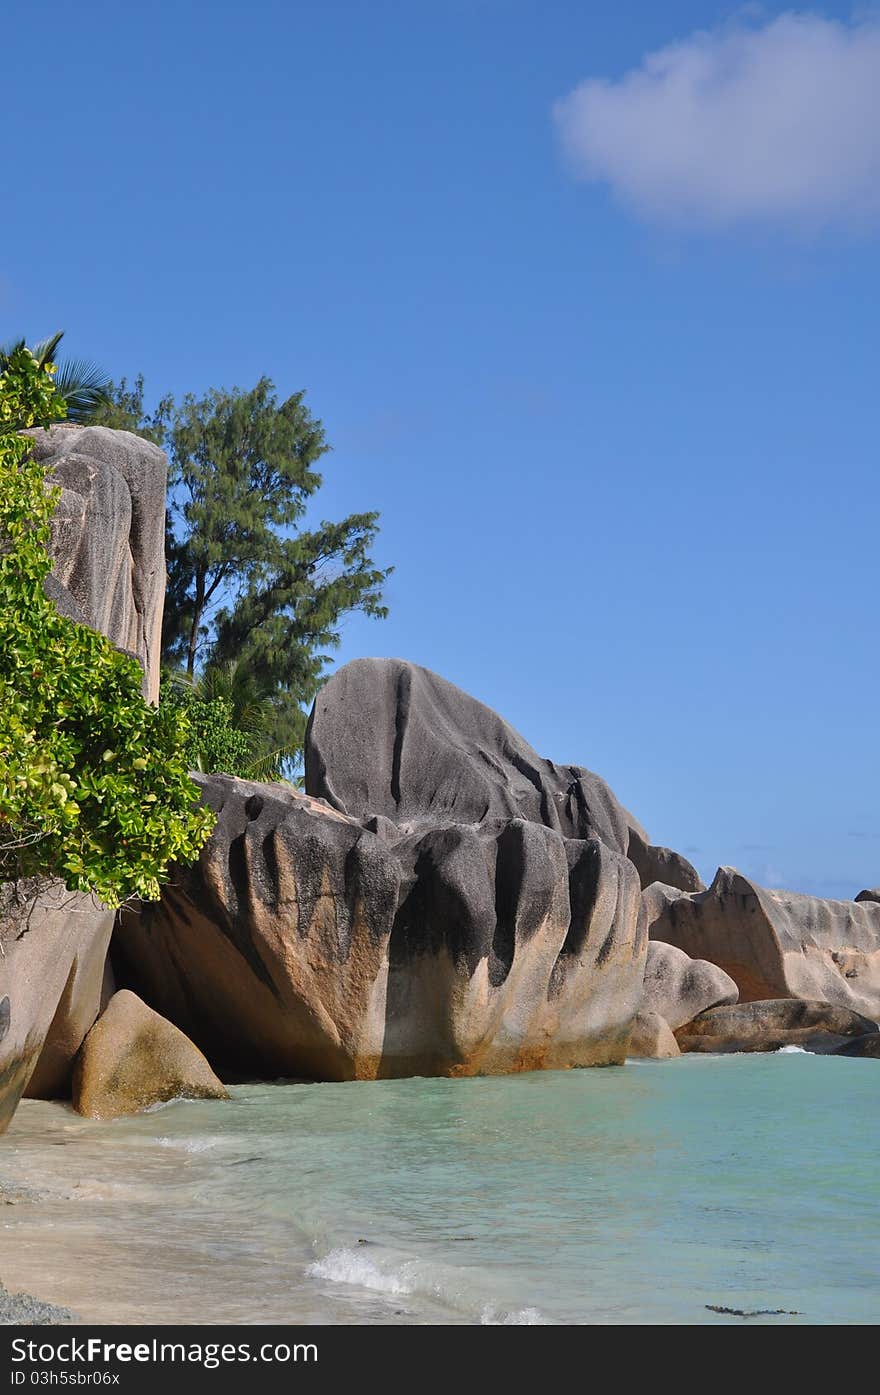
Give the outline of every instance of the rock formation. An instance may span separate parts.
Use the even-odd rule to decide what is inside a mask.
[[[34,453],[49,466],[50,477],[63,491],[53,525],[51,549],[56,567],[45,588],[62,614],[100,630],[119,646],[136,654],[144,669],[144,693],[154,699],[158,694],[160,629],[164,597],[164,519],[166,464],[164,453],[138,437],[101,428],[63,425],[32,433]],[[97,1015],[113,914],[89,897],[68,893],[61,884],[0,887],[0,1133],[7,1125],[22,1093],[52,1097],[66,1092],[74,1056]]]
[[[665,1019],[673,1031],[691,1020],[706,1009],[719,1005],[736,1003],[738,998],[737,984],[724,971],[706,960],[693,959],[674,946],[657,941],[651,941],[648,946],[640,1012],[657,1014]]]
[[[773,1051],[788,1046],[799,1046],[808,1051],[830,1053],[877,1034],[876,1024],[848,1008],[817,1001],[789,999],[755,1001],[708,1009],[674,1034],[682,1052],[709,1052],[716,1053]]]
[[[656,1012],[641,1010],[634,1020],[627,1055],[631,1057],[662,1059],[673,1058],[681,1054],[677,1041],[667,1021]]]
[[[789,997],[838,1004],[875,1020],[880,1016],[880,904],[868,901],[856,902],[825,900],[789,892],[764,890],[731,868],[721,868],[707,892],[689,894],[656,884],[644,893],[650,937],[678,947],[691,957],[706,959],[723,969],[736,982],[742,1002]]]
[[[62,424],[48,429],[31,431],[34,455],[46,464],[50,481],[63,489],[52,523],[53,575],[46,590],[63,613],[107,635],[118,647],[137,655],[145,672],[145,693],[152,702],[158,698],[161,628],[165,587],[164,527],[167,460],[161,449],[133,434],[100,427]]]
[[[138,1112],[156,1104],[178,1098],[197,1099],[227,1099],[228,1093],[201,1053],[181,1031],[144,1004],[136,995],[124,989],[116,993],[86,1036],[76,1058],[73,1079],[73,1104],[78,1113],[92,1118],[105,1119]]]
[[[880,1030],[863,1034],[846,1041],[835,1049],[833,1054],[854,1057],[880,1059]]]
[[[704,891],[705,887],[695,868],[681,855],[670,849],[649,845],[634,826],[630,830],[627,855],[637,868],[643,889],[657,882],[687,892]]]
[[[267,1074],[339,1079],[420,1074],[453,1075],[622,1061],[641,992],[646,945],[637,874],[625,857],[594,838],[566,839],[557,830],[519,818],[464,824],[428,820],[403,829],[382,818],[372,826],[284,786],[264,786],[220,776],[202,780],[204,796],[218,812],[218,825],[197,866],[181,871],[159,904],[124,914],[118,936],[128,971],[147,999],[191,1036],[212,1060]]]
[[[437,675],[402,660],[359,659],[341,668],[317,694],[306,735],[306,791],[357,820],[379,816],[406,830],[437,824],[485,825],[519,819],[544,826],[569,839],[597,838],[607,847],[626,856],[633,828],[647,845],[647,835],[600,777],[581,767],[556,764],[542,758],[498,714]]]
[[[211,1074],[178,1029],[216,1062],[257,1074],[343,1079],[420,1074],[474,1074],[620,1062],[627,1053],[664,1057],[682,1050],[773,1049],[774,1044],[809,1042],[851,1053],[875,1054],[880,1003],[880,891],[865,891],[849,903],[761,889],[731,869],[720,869],[708,891],[682,855],[655,845],[599,775],[541,758],[500,716],[433,673],[400,660],[359,660],[338,671],[318,693],[307,730],[305,795],[285,784],[260,785],[223,776],[202,777],[203,798],[219,812],[218,827],[195,867],[177,870],[160,903],[124,913],[116,938],[122,978],[170,1020],[164,1023],[104,973],[111,913],[56,886],[0,888],[0,1131],[23,1092],[55,1096],[67,1088],[74,1059],[104,1000],[107,1009],[78,1058],[76,1092],[80,1107],[108,1111]],[[141,660],[146,696],[157,697],[164,574],[165,456],[129,433],[65,425],[33,434],[34,449],[64,492],[53,526],[54,573],[45,588],[63,614],[96,628]]]
[[[6,1129],[22,1094],[50,1097],[65,1093],[76,1051],[99,1012],[104,965],[115,915],[87,896],[67,892],[60,882],[44,886],[5,886],[0,904],[0,1130]]]
[[[641,919],[639,878],[625,851],[635,823],[601,780],[586,770],[543,762],[499,716],[433,674],[402,662],[372,660],[347,665],[322,688],[310,721],[306,753],[306,797],[287,789],[213,777],[203,782],[205,797],[219,812],[218,826],[197,867],[181,872],[159,905],[123,917],[119,938],[136,985],[216,1060],[234,1059],[262,1071],[330,1078],[494,1072],[622,1061],[641,993],[646,940]]]
[[[263,1073],[340,1079],[415,1074],[460,1074],[608,1063],[632,1054],[672,1054],[670,1033],[738,998],[818,999],[876,1017],[880,908],[763,891],[728,870],[720,872],[709,890],[686,890],[650,880],[658,870],[699,887],[698,875],[679,855],[655,847],[602,780],[585,769],[544,761],[496,714],[432,673],[397,660],[360,660],[339,671],[319,692],[305,742],[307,793],[213,776],[202,781],[204,797],[220,813],[217,828],[196,867],[180,871],[158,905],[125,915],[118,935],[132,983],[216,1061]],[[645,922],[653,940],[646,960]]]

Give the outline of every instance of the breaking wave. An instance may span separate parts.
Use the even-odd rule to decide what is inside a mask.
[[[402,1260],[398,1257],[375,1258],[361,1250],[341,1247],[333,1249],[307,1267],[306,1273],[310,1277],[398,1297],[413,1295],[425,1296],[447,1306],[458,1314],[464,1313],[480,1325],[542,1325],[547,1321],[535,1307],[507,1309],[487,1302],[467,1292],[474,1284],[469,1274],[414,1259]]]

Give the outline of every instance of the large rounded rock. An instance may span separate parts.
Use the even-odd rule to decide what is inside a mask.
[[[0,889],[0,1133],[6,1129],[23,1093],[36,1097],[54,1098],[68,1093],[73,1060],[82,1041],[99,1013],[104,966],[115,914],[89,896],[68,892],[60,882],[35,883],[6,885]]]
[[[877,1024],[847,1008],[821,1002],[787,999],[743,1003],[709,1009],[674,1034],[682,1052],[708,1052],[717,1053],[774,1051],[786,1046],[799,1046],[808,1051],[829,1053],[860,1038],[877,1032]]]
[[[401,886],[402,867],[382,839],[344,816],[282,784],[261,785],[224,776],[196,777],[206,802],[217,812],[217,824],[196,865],[178,870],[159,902],[122,913],[116,938],[129,978],[146,999],[196,1041],[213,1061],[258,1074],[338,1079],[376,1075],[384,1038],[384,1009],[388,973],[387,950]]]
[[[73,1108],[86,1117],[102,1119],[137,1113],[156,1104],[178,1098],[197,1099],[227,1099],[228,1093],[202,1054],[182,1032],[150,1008],[131,991],[122,990],[113,995],[107,1007],[84,1040],[76,1060],[73,1083]]]
[[[647,951],[644,986],[640,1012],[659,1014],[674,1031],[707,1009],[719,1005],[736,1003],[738,998],[737,984],[723,970],[705,960],[692,959],[676,947],[657,941],[650,941]]]
[[[365,824],[293,789],[216,776],[201,780],[205,799],[219,813],[216,827],[196,866],[178,872],[159,904],[123,914],[118,935],[130,981],[216,1061],[264,1074],[336,1079],[487,1073],[622,1062],[642,988],[646,945],[638,877],[630,861],[596,839],[566,839],[554,829],[521,818],[483,824],[427,821],[408,831],[380,817]]]
[[[597,839],[635,864],[643,887],[658,879],[689,891],[702,889],[703,884],[690,862],[671,850],[651,845],[644,830],[599,776],[581,766],[561,765],[540,757],[500,715],[432,672],[403,660],[361,659],[342,667],[321,689],[312,710],[305,742],[305,781],[308,792],[358,820],[385,819],[408,833],[429,824],[498,825],[517,818],[546,827],[568,839]]]
[[[158,696],[165,583],[164,525],[167,460],[160,448],[134,434],[100,427],[63,424],[31,433],[34,455],[46,464],[50,481],[63,489],[52,524],[53,575],[46,589],[61,611],[105,634],[120,648],[137,655],[145,672],[145,694],[154,702]]]
[[[565,837],[582,840],[594,836],[619,853],[626,854],[632,827],[647,842],[643,831],[600,777],[581,767],[556,764],[540,757],[500,715],[432,672],[402,660],[360,659],[341,668],[319,691],[310,719],[305,746],[306,790],[357,820],[379,815],[411,829],[428,823],[480,824],[521,819],[547,827]]]
[[[732,868],[720,868],[708,891],[691,894],[655,883],[643,893],[651,939],[676,946],[693,958],[706,959],[722,968],[737,984],[741,1002],[790,997],[839,1004],[875,1020],[880,1014],[880,903],[836,901],[759,887]]]

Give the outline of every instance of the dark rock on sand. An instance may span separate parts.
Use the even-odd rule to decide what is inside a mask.
[[[867,1035],[877,1033],[877,1024],[847,1008],[823,1002],[792,999],[778,999],[711,1008],[677,1031],[675,1036],[682,1052],[710,1052],[717,1053],[774,1051],[786,1046],[799,1046],[808,1051],[827,1053]]]

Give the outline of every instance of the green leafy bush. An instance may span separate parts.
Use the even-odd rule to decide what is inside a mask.
[[[176,710],[185,716],[189,729],[184,752],[189,768],[207,773],[222,773],[245,778],[256,778],[254,770],[255,762],[253,736],[237,727],[232,702],[224,696],[204,696],[198,686],[165,676],[162,681],[160,692],[161,710]]]
[[[197,677],[191,678],[182,670],[166,670],[162,678],[160,702],[181,709],[188,719],[190,728],[187,751],[190,767],[206,773],[222,773],[258,781],[282,781],[285,764],[295,766],[297,752],[287,747],[275,748],[271,739],[275,735],[276,717],[271,686],[254,674],[246,660],[208,665]]]
[[[47,489],[43,466],[32,458],[22,428],[49,425],[65,416],[65,407],[53,388],[52,365],[43,366],[21,345],[5,359],[0,374],[0,878],[57,877],[71,890],[93,892],[112,907],[132,896],[156,900],[171,861],[193,861],[210,833],[215,815],[198,805],[198,792],[188,775],[187,746],[191,729],[180,709],[151,707],[141,695],[142,674],[136,661],[118,652],[106,637],[60,616],[42,586],[51,569],[49,524],[60,491]]]

